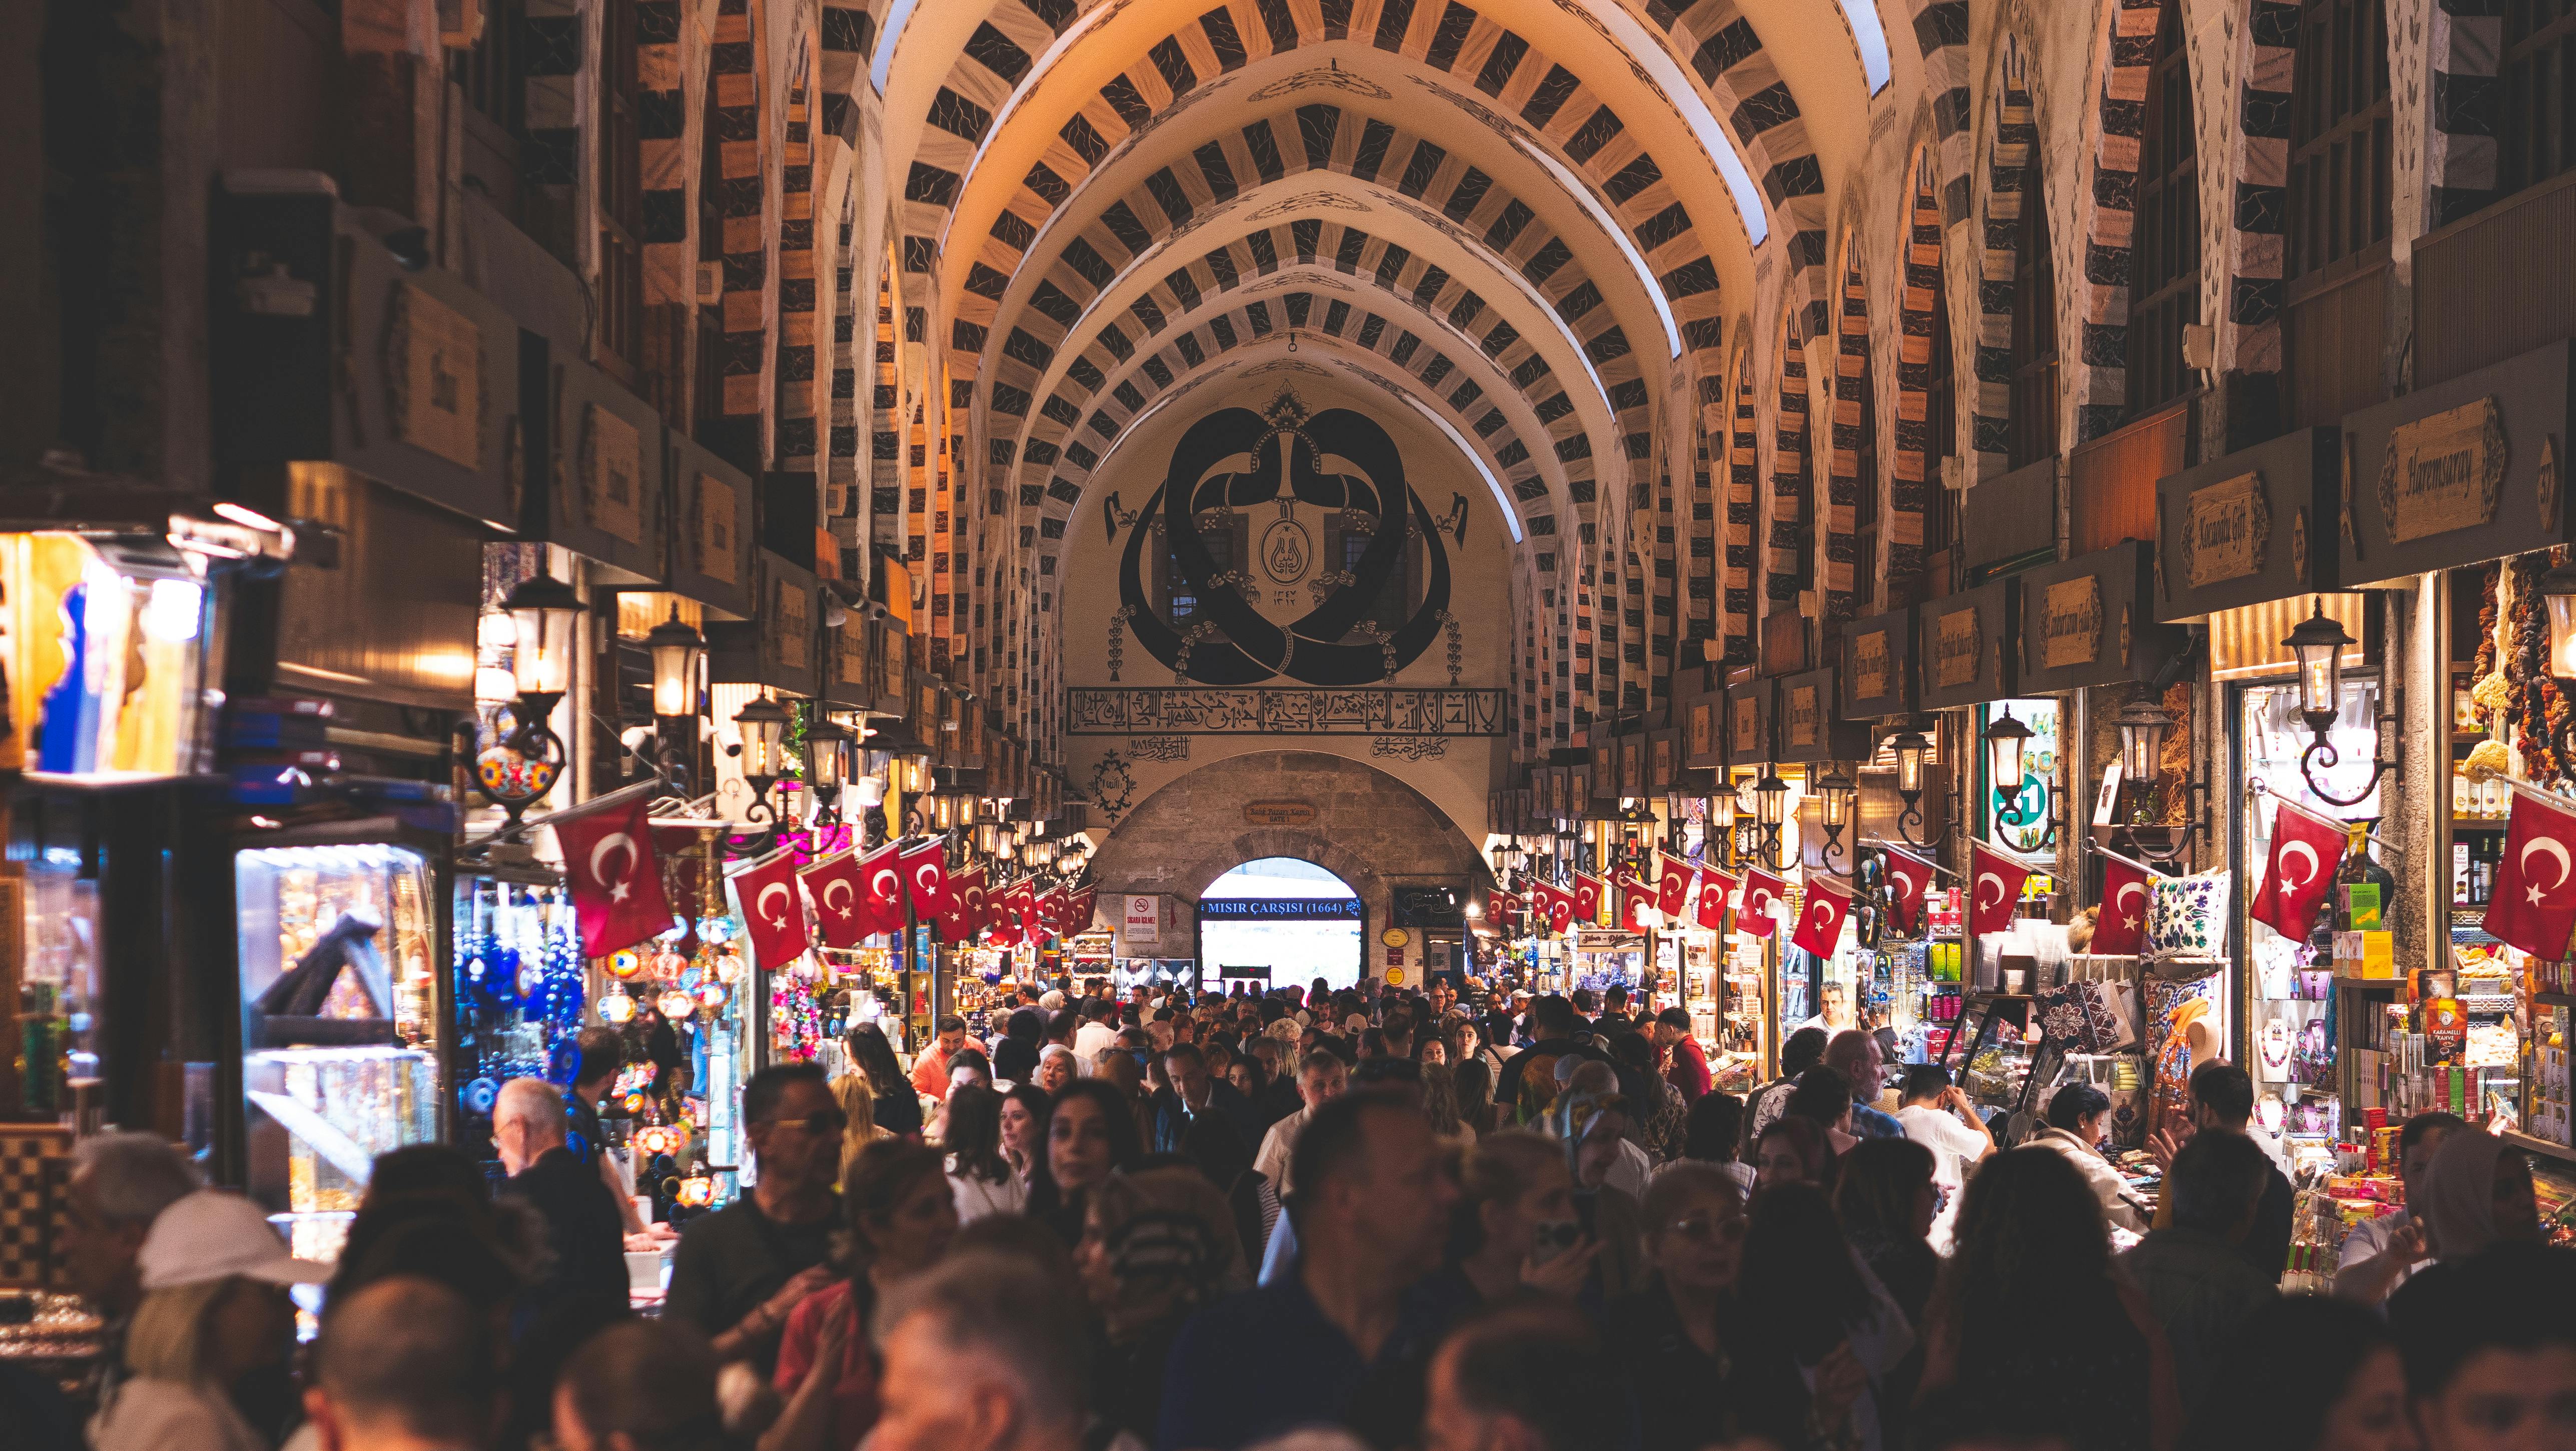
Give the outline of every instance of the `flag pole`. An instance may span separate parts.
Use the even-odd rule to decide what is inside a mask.
[[[2298,812],[2319,823],[2327,825],[2340,832],[2349,833],[2359,822],[2329,816],[2313,808],[2300,804],[2282,793],[2271,790],[2267,784],[2255,783],[2247,786],[2248,797],[2269,796],[2279,805]],[[2376,832],[2364,829],[2364,839],[2395,854],[2404,855],[2401,847]],[[2576,802],[2550,797],[2545,793],[2535,793],[2547,800],[2554,800],[2563,808],[2576,810]],[[2523,785],[2505,777],[2510,785]]]
[[[1906,857],[1955,880],[1965,880],[1963,875],[1932,858],[1922,855],[1918,851],[1878,838],[1863,838],[1862,844],[1890,853]]]
[[[2095,855],[2118,862],[2145,873],[2151,881],[2169,874],[2128,856],[2114,852],[2087,839],[2084,843],[2087,849]]]

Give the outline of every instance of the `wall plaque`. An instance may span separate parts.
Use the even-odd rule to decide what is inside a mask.
[[[1821,715],[1820,689],[1812,685],[1797,685],[1789,687],[1785,712],[1786,741],[1788,745],[1798,748],[1813,748],[1820,743]]]
[[[1856,697],[1863,700],[1880,700],[1894,693],[1889,633],[1883,629],[1851,636],[1851,658]]]
[[[1933,683],[1943,689],[1966,687],[1974,684],[1979,677],[1981,633],[1978,608],[1972,607],[1938,615],[1932,633]]]
[[[1760,738],[1760,716],[1758,702],[1752,696],[1741,696],[1734,701],[1730,735],[1732,753],[1740,759],[1749,760],[1767,753]]]
[[[1267,827],[1301,827],[1311,825],[1316,819],[1316,808],[1309,802],[1294,800],[1260,800],[1247,803],[1244,809],[1244,819],[1248,825]]]
[[[388,321],[386,370],[392,431],[398,438],[468,470],[479,470],[486,397],[480,328],[471,317],[410,282],[396,282]]]
[[[771,664],[784,668],[800,670],[808,668],[807,647],[810,640],[810,594],[804,587],[788,580],[774,580],[768,631]]]
[[[2268,494],[2259,472],[2250,472],[2194,490],[2187,498],[2181,545],[2183,573],[2188,587],[2194,588],[2253,575],[2265,568],[2270,524]]]
[[[693,533],[699,574],[729,584],[739,584],[738,545],[735,535],[737,505],[733,486],[709,474],[701,473],[696,480],[697,507]]]
[[[844,686],[863,687],[867,684],[867,671],[869,652],[866,630],[854,613],[837,634],[837,645],[834,670],[836,683]]]
[[[2497,400],[2491,395],[2392,429],[2378,485],[2378,499],[2390,539],[2400,543],[2494,521],[2509,453]]]
[[[1152,688],[1076,687],[1068,692],[1067,732],[1074,734],[1135,734],[1140,733],[1490,736],[1504,733],[1504,692],[1494,688],[1309,690],[1286,688]]]
[[[2039,641],[2039,667],[2052,670],[2092,662],[2100,657],[2104,621],[2100,577],[2089,574],[2047,585],[2043,595],[2037,629]]]
[[[584,511],[591,526],[629,544],[641,544],[643,531],[641,500],[642,450],[640,434],[635,425],[617,413],[595,402],[586,405],[580,456],[580,490]]]
[[[1688,713],[1686,754],[1691,760],[1698,761],[1714,755],[1719,749],[1716,711],[1711,703],[1703,701],[1690,706]]]

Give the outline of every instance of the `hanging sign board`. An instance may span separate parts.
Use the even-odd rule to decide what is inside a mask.
[[[1778,759],[1783,762],[1802,763],[1858,759],[1867,753],[1871,733],[1867,726],[1845,721],[1839,713],[1838,668],[1829,667],[1786,677],[1779,682]]]
[[[2479,563],[2568,541],[2569,527],[2561,458],[2570,431],[2571,340],[2562,340],[2506,362],[2428,386],[2347,418],[2336,529],[2344,588]]]
[[[1916,611],[1907,609],[1859,619],[1846,626],[1843,638],[1840,712],[1848,719],[1867,719],[1908,713],[1913,709]]]
[[[1919,708],[1936,709],[1978,704],[2012,695],[2016,652],[2007,643],[2016,639],[2021,597],[2012,578],[2005,578],[1920,605],[1920,651],[1917,662]]]
[[[2221,611],[2336,589],[2338,489],[2343,430],[2332,427],[2300,430],[2157,481],[2156,619],[2168,623],[2196,623]]]
[[[2153,610],[2153,549],[2146,541],[2133,540],[2071,560],[2027,570],[2013,580],[2021,594],[2022,656],[2016,687],[2021,693],[2032,694],[2154,679],[2188,642],[2183,628],[2156,623]]]

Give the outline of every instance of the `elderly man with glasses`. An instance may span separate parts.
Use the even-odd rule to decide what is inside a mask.
[[[751,1360],[765,1381],[771,1378],[786,1317],[803,1298],[832,1284],[831,1239],[842,1221],[834,1195],[846,1120],[819,1067],[805,1062],[765,1067],[747,1080],[741,1110],[758,1176],[749,1194],[688,1224],[676,1252],[664,1317],[692,1325],[709,1337],[720,1360]]]

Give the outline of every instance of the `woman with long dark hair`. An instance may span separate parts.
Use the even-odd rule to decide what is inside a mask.
[[[1080,1243],[1089,1193],[1114,1170],[1132,1167],[1143,1154],[1134,1115],[1124,1097],[1104,1079],[1079,1079],[1056,1099],[1048,1125],[1045,1180],[1033,1186],[1025,1212],[1054,1230],[1069,1247]]]
[[[1950,1257],[1925,1318],[1926,1354],[1923,1383],[1928,1392],[1949,1387],[2016,1398],[2046,1419],[2074,1451],[2169,1451],[2179,1431],[2180,1405],[2167,1342],[2143,1295],[2114,1275],[2106,1226],[2091,1186],[2061,1154],[2046,1148],[2024,1147],[1989,1157],[1969,1184]]]
[[[1093,1411],[1104,1420],[1143,1440],[1154,1436],[1163,1398],[1164,1371],[1182,1323],[1226,1291],[1249,1288],[1252,1279],[1231,1213],[1214,1187],[1194,1168],[1171,1167],[1109,1174],[1091,1192],[1075,1260],[1087,1299],[1099,1317],[1102,1341],[1093,1357]]]
[[[1906,1314],[1909,1324],[1920,1325],[1938,1275],[1941,1261],[1927,1240],[1939,1207],[1931,1149],[1910,1139],[1865,1139],[1842,1157],[1832,1202],[1852,1247]]]
[[[1734,1292],[1721,1311],[1720,1335],[1732,1353],[1731,1390],[1743,1416],[1743,1429],[1790,1449],[1815,1442],[1878,1451],[1903,1444],[1888,1422],[1901,1410],[1901,1388],[1890,1383],[1916,1340],[1900,1309],[1890,1302],[1853,1255],[1822,1189],[1806,1182],[1767,1185],[1753,1199]]]
[[[914,1092],[882,1028],[874,1022],[862,1022],[850,1027],[844,1040],[851,1062],[866,1076],[874,1092],[873,1123],[886,1134],[918,1139],[925,1128],[918,1094]]]
[[[868,1329],[879,1298],[896,1284],[930,1267],[946,1250],[959,1229],[954,1196],[937,1150],[906,1139],[873,1142],[856,1160],[841,1185],[846,1224],[841,1283],[807,1297],[788,1317],[773,1384],[787,1402],[778,1419],[760,1438],[757,1451],[824,1451],[855,1446],[877,1419],[879,1389]]]
[[[999,1109],[999,1150],[1024,1186],[1023,1207],[1039,1182],[1045,1177],[1045,1148],[1048,1122],[1054,1107],[1053,1096],[1032,1084],[1019,1084],[1003,1094]]]
[[[990,1088],[969,1084],[952,1089],[946,1110],[946,1172],[954,1192],[959,1220],[963,1224],[993,1213],[1019,1213],[1028,1189],[1003,1153],[1001,1119],[1003,1098]]]

